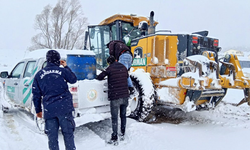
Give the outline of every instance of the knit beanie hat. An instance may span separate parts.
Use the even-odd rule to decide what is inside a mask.
[[[47,62],[52,63],[53,63],[58,66],[60,66],[60,58],[61,58],[59,53],[55,50],[49,50],[46,55]]]

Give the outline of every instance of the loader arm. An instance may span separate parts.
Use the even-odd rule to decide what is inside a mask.
[[[250,79],[244,76],[244,75],[237,56],[232,54],[225,56],[224,62],[219,61],[222,63],[220,77],[221,86],[224,88],[228,88],[241,89],[250,88]]]

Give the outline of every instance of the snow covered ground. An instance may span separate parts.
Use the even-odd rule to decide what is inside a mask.
[[[156,115],[155,119],[157,123],[142,123],[128,118],[126,136],[126,140],[119,143],[119,146],[112,146],[105,144],[105,140],[109,140],[111,132],[110,119],[100,121],[86,124],[76,128],[75,133],[75,141],[77,149],[102,150],[111,150],[115,149],[120,150],[140,150],[196,150],[200,149],[205,150],[249,150],[250,126],[250,107],[246,104],[236,107],[230,103],[238,103],[243,97],[243,91],[237,90],[229,90],[222,103],[221,103],[213,110],[206,111],[185,113],[181,111],[175,111],[169,108],[161,108],[161,111],[167,112],[163,115]],[[48,149],[46,136],[38,131],[31,115],[21,109],[15,108],[11,108],[9,113],[2,114],[0,111],[0,150],[43,150]],[[13,61],[18,62],[15,58],[17,55],[21,59],[20,54],[14,52],[11,59],[5,59],[3,63],[2,55],[0,65],[5,64],[5,66],[1,66],[1,72],[3,69],[11,70],[14,64]],[[63,138],[60,132],[59,139],[60,148],[64,150]],[[0,100],[3,100],[3,95],[1,95]],[[0,53],[4,54],[2,49]]]

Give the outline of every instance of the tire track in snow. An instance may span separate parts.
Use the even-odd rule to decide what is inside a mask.
[[[106,119],[101,121],[88,123],[84,125],[86,127],[92,131],[102,139],[105,140],[109,139],[112,132],[111,127],[111,121],[110,119]],[[118,130],[120,125],[120,123],[118,126]]]
[[[250,128],[250,109],[248,105],[236,106],[233,105],[229,103],[222,102],[216,107],[212,109],[204,111],[202,111],[184,112],[179,109],[174,108],[166,106],[156,106],[153,110],[151,118],[148,122],[153,124],[156,123],[161,123],[182,124],[212,124],[224,126],[230,126],[237,127]]]
[[[4,121],[5,119],[4,123],[10,130],[9,129],[10,134],[8,135],[14,135],[16,141],[20,141],[22,140],[21,136],[20,136],[18,131],[16,127],[16,124],[13,117],[14,117],[13,114],[9,114],[5,113],[3,116]]]

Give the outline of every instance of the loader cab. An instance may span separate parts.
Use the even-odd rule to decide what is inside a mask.
[[[131,40],[142,36],[142,32],[138,27],[139,23],[143,21],[148,22],[150,21],[147,18],[143,17],[138,17],[134,15],[124,15],[118,14],[108,18],[103,21],[98,25],[92,26],[88,26],[89,44],[89,49],[95,53],[96,54],[97,68],[100,69],[106,68],[108,65],[106,61],[106,60],[109,56],[109,50],[106,45],[111,41],[114,40],[119,40],[124,41],[129,47]],[[85,43],[87,43],[86,40]]]
[[[115,40],[120,40],[127,44],[127,46],[130,46],[131,39],[133,39],[141,36],[141,34],[140,30],[136,27],[134,27],[132,23],[127,22],[119,20],[117,20],[107,25],[103,25],[91,26],[88,27],[89,37],[89,44],[90,50],[95,52],[94,53],[96,54],[97,66],[98,69],[102,69],[107,67],[108,65],[106,61],[106,60],[109,56],[109,50],[107,46],[106,46],[110,41]]]

